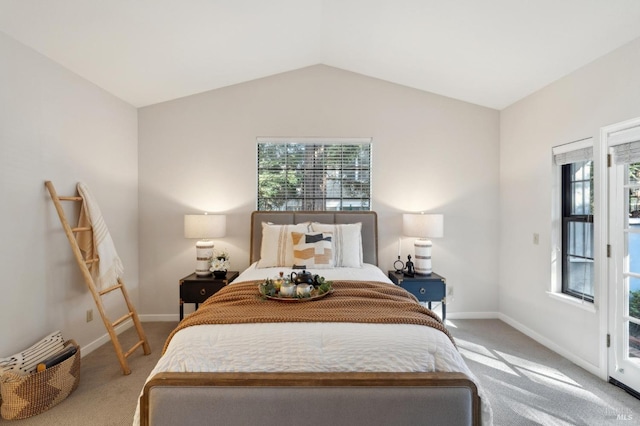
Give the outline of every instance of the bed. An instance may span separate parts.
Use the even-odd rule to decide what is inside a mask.
[[[251,217],[250,266],[231,284],[210,298],[181,322],[168,339],[161,358],[149,376],[142,390],[133,425],[213,424],[228,425],[354,425],[404,425],[429,424],[464,425],[492,424],[491,408],[478,382],[464,362],[452,338],[436,314],[423,307],[408,293],[393,284],[377,266],[377,216],[375,212],[254,212]],[[333,293],[317,300],[285,302],[260,298],[257,284],[266,279],[289,274],[303,262],[305,270],[333,282]]]

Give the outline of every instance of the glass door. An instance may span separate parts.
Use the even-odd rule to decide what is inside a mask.
[[[617,163],[610,168],[610,186],[609,190],[610,208],[610,241],[611,245],[609,305],[610,313],[610,332],[609,377],[619,384],[640,392],[640,162],[628,163],[618,158]]]

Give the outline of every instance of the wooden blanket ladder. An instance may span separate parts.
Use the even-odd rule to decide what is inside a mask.
[[[46,181],[45,185],[50,194],[78,265],[81,271],[87,286],[92,295],[98,310],[112,342],[122,370],[124,375],[131,374],[127,359],[136,349],[142,346],[145,356],[151,353],[149,344],[134,306],[130,300],[123,281],[119,277],[116,285],[101,290],[97,289],[88,265],[98,262],[99,258],[85,259],[76,239],[79,232],[93,232],[92,227],[77,227],[73,228],[70,226],[61,203],[63,201],[67,201],[84,203],[83,197],[79,195],[73,196],[58,196],[56,191],[51,181]],[[113,322],[108,318],[101,297],[115,290],[120,290],[128,309],[128,313]],[[115,327],[124,322],[131,318],[140,339],[125,353],[115,331]]]

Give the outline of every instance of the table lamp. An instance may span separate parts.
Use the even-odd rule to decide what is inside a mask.
[[[427,238],[439,238],[443,237],[443,214],[427,214],[421,213],[419,214],[403,214],[403,235],[411,237],[417,237],[414,243],[415,254],[414,259],[415,273],[419,275],[428,275],[432,273],[432,260],[431,256],[432,246],[432,242]]]
[[[184,234],[185,238],[197,238],[196,249],[197,259],[195,272],[199,276],[211,275],[210,269],[213,256],[214,243],[209,239],[224,237],[226,230],[226,216],[221,214],[206,214],[184,215]]]

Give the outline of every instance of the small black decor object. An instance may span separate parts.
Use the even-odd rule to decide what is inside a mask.
[[[413,262],[411,260],[411,255],[408,255],[408,259],[405,265],[406,269],[405,273],[403,273],[407,276],[412,277],[415,275],[415,271]]]
[[[401,260],[399,255],[398,258],[394,263],[395,272],[401,274],[399,273],[403,273],[405,265]]]
[[[320,285],[320,279],[319,275],[315,275],[310,272],[303,270],[301,273],[291,272],[290,277],[290,281],[297,285],[298,284],[310,284],[316,287]]]
[[[220,279],[226,278],[227,271],[225,270],[214,270],[213,273],[214,277]]]

